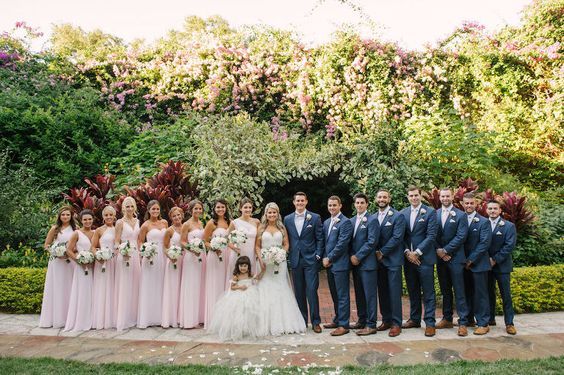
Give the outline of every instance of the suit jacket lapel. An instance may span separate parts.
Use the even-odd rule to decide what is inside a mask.
[[[302,227],[300,233],[299,231],[299,236],[300,238],[303,233],[306,227],[307,216],[308,212],[306,209],[304,212],[304,219],[302,223]]]

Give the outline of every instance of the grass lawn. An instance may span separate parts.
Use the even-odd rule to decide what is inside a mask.
[[[392,366],[386,365],[368,368],[348,366],[340,369],[330,368],[319,368],[301,369],[296,367],[286,368],[233,368],[218,366],[184,365],[111,364],[93,364],[48,358],[28,358],[0,357],[0,368],[2,374],[36,374],[40,375],[51,374],[63,375],[68,374],[76,375],[83,374],[104,374],[108,373],[125,374],[249,374],[293,374],[297,373],[320,374],[428,374],[436,375],[443,374],[532,374],[536,375],[547,374],[562,374],[564,367],[564,356],[544,359],[526,360],[504,360],[496,362],[461,361],[446,364],[437,364],[406,366]]]

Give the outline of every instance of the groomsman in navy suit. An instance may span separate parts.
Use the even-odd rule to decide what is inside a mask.
[[[435,320],[436,298],[434,287],[434,266],[437,261],[435,249],[435,241],[437,230],[437,222],[435,210],[421,203],[421,193],[418,187],[410,187],[406,195],[411,205],[400,212],[408,225],[405,232],[404,245],[405,249],[404,253],[408,262],[403,266],[410,300],[410,318],[403,324],[401,328],[416,328],[421,326],[421,292],[423,293],[425,330],[425,336],[431,337],[435,335]]]
[[[356,211],[356,215],[350,219],[353,230],[353,235],[351,245],[351,255],[350,259],[352,266],[353,280],[358,316],[358,321],[355,326],[351,326],[352,329],[360,329],[355,333],[360,336],[369,335],[377,333],[376,325],[377,317],[377,269],[378,265],[375,250],[376,242],[378,237],[379,229],[374,216],[370,216],[367,211],[368,203],[368,197],[362,193],[357,193],[354,197],[354,203]]]
[[[386,190],[378,190],[376,198],[379,209],[374,215],[379,229],[379,234],[376,246],[377,251],[376,254],[379,262],[378,279],[378,288],[380,307],[382,318],[382,323],[377,329],[380,331],[390,329],[388,336],[395,337],[401,333],[402,315],[402,303],[401,299],[402,291],[402,273],[401,269],[404,262],[403,252],[404,248],[404,235],[406,227],[404,216],[390,206],[391,198],[390,192]]]
[[[488,251],[491,241],[491,228],[488,220],[476,212],[476,199],[472,192],[464,194],[463,203],[466,214],[468,225],[468,233],[464,248],[466,257],[465,274],[465,288],[468,308],[469,310],[468,318],[469,326],[474,325],[474,316],[478,327],[474,330],[474,335],[483,335],[489,332],[488,322],[489,318],[488,279],[488,274],[491,268]]]
[[[323,231],[325,238],[325,254],[323,260],[323,266],[327,269],[328,273],[327,277],[334,306],[336,306],[336,329],[331,332],[331,336],[340,336],[349,333],[350,303],[349,285],[350,261],[350,242],[353,232],[353,228],[349,219],[341,213],[342,204],[340,198],[336,196],[331,196],[328,200],[328,211],[332,216],[324,222]],[[325,327],[334,326],[331,324]]]
[[[284,217],[284,224],[288,232],[289,240],[289,262],[296,299],[306,325],[308,321],[308,304],[310,320],[312,324],[312,328],[315,333],[321,333],[318,295],[320,263],[324,253],[324,238],[321,218],[318,214],[305,210],[308,202],[305,192],[297,192],[294,196],[293,201],[296,211]]]
[[[453,206],[453,194],[451,188],[439,190],[439,198],[443,206],[435,211],[439,222],[436,240],[436,251],[438,259],[437,270],[440,287],[443,298],[443,319],[436,325],[436,329],[453,328],[453,289],[456,303],[456,308],[459,319],[458,336],[467,336],[468,312],[466,301],[464,281],[464,269],[466,262],[464,246],[468,230],[468,222],[465,214]]]
[[[517,333],[513,323],[514,315],[510,285],[510,275],[513,269],[512,258],[511,254],[515,247],[516,243],[516,229],[514,224],[501,218],[501,207],[499,202],[493,200],[487,203],[487,211],[492,231],[492,240],[488,251],[492,270],[489,274],[489,279],[490,325],[495,325],[495,310],[496,306],[495,283],[497,281],[502,299],[505,324],[507,333],[513,335]]]

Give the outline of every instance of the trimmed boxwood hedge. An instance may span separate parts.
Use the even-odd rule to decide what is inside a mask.
[[[516,268],[512,274],[512,291],[514,307],[517,313],[528,313],[564,310],[564,263],[559,265]],[[34,268],[6,268],[0,270],[0,311],[14,313],[40,313],[42,299],[46,270]],[[498,313],[501,313],[501,300],[498,304]]]

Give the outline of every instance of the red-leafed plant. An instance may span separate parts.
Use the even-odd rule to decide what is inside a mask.
[[[487,203],[492,200],[496,200],[500,202],[501,204],[501,200],[500,198],[497,194],[496,195],[492,189],[488,189],[476,197],[480,199],[480,201],[476,207],[476,211],[481,215],[485,217],[488,217],[487,212]]]
[[[436,209],[440,208],[441,206],[441,202],[439,198],[440,193],[440,189],[439,189],[435,187],[429,192],[423,191],[422,194],[423,200],[430,206]]]
[[[115,176],[111,175],[99,175],[101,174],[95,176],[93,180],[86,178],[84,180],[88,187],[88,191],[93,195],[104,200],[112,197],[113,195]]]
[[[525,206],[527,198],[523,196],[519,196],[516,192],[503,192],[501,205],[503,218],[515,224],[517,231],[521,230],[532,223],[535,218],[534,214],[528,209]]]
[[[475,181],[470,178],[460,181],[458,188],[454,190],[454,194],[453,201],[454,206],[464,211],[462,203],[464,194],[471,192],[477,191],[479,185]]]
[[[91,193],[89,189],[85,188],[71,188],[68,194],[63,192],[62,196],[73,208],[76,215],[85,209],[91,209],[94,213],[94,226],[97,227],[102,225],[102,211],[106,205],[112,202],[99,198]]]

